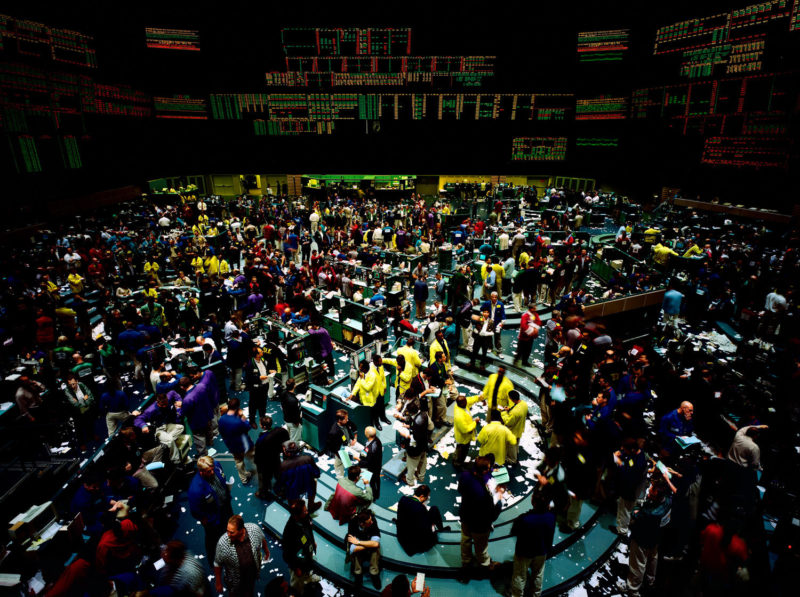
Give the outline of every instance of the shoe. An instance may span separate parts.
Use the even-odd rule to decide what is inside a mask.
[[[408,484],[407,483],[406,473],[404,472],[398,476],[398,481],[399,481],[404,484]]]
[[[379,420],[382,422],[388,425],[392,425],[392,422],[385,417],[383,417]]]
[[[321,501],[316,501],[310,506],[309,510],[309,514],[315,512],[321,508],[323,504]]]
[[[255,422],[251,422],[250,427],[251,425],[251,428],[255,430],[256,429],[258,428]]]
[[[470,581],[470,566],[462,566],[458,573],[457,577],[457,581],[462,584],[468,584]]]
[[[245,486],[249,485],[252,479],[252,474],[245,479],[246,480],[241,480],[242,485],[246,485]]]
[[[501,563],[496,561],[490,561],[490,563],[488,567],[489,572],[493,572],[497,570],[501,565]]]
[[[381,421],[376,421],[374,425],[377,430],[380,431],[384,428],[382,426],[380,422]]]
[[[380,575],[375,574],[377,575],[370,575],[373,586],[379,591],[381,590],[382,585],[380,577]]]

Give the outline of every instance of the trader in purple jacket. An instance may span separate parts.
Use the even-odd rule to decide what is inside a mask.
[[[208,370],[200,377],[198,372],[181,378],[180,387],[184,390],[185,394],[181,404],[179,413],[181,417],[186,417],[193,434],[193,444],[198,457],[207,454],[207,446],[213,439],[212,425],[215,414],[215,409],[218,403],[217,392],[217,383],[212,371]]]
[[[157,393],[154,401],[134,420],[134,425],[140,429],[145,434],[153,433],[156,440],[167,447],[169,451],[170,459],[174,464],[178,464],[182,457],[175,441],[184,433],[184,427],[179,421],[178,408],[182,404],[175,401],[165,394]],[[176,392],[170,392],[174,396]]]
[[[335,373],[335,366],[333,354],[333,345],[328,331],[320,326],[318,322],[314,322],[309,325],[308,332],[314,336],[319,343],[320,349],[320,358],[327,364],[329,371],[329,375],[333,376]]]

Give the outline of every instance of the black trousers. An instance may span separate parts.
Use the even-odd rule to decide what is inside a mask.
[[[249,414],[248,412],[250,422],[259,425],[259,418],[256,414],[260,412],[262,416],[267,414],[266,408],[268,387],[266,386],[263,385],[254,387],[249,390],[249,400],[248,404]]]
[[[458,468],[462,467],[467,456],[469,451],[470,444],[465,444],[457,443],[454,454],[453,463],[454,467]]]
[[[372,475],[369,484],[372,490],[373,496],[373,501],[377,501],[380,496],[380,471],[374,472],[371,471]]]
[[[435,526],[437,531],[441,531],[443,528],[443,520],[439,507],[434,505],[430,507],[428,511],[429,519],[432,525]]]
[[[226,533],[228,520],[233,513],[229,505],[221,516],[219,524],[211,524],[209,523],[202,525],[204,529],[204,540],[206,553],[210,563],[214,561],[217,544],[221,536]]]
[[[498,351],[502,351],[501,336],[501,330],[499,330],[494,332],[494,348]]]
[[[385,397],[385,391],[383,395],[378,396],[376,403],[371,408],[371,415],[374,422],[381,420],[387,422],[385,408],[386,404]]]
[[[516,360],[520,360],[525,365],[529,365],[529,360],[533,345],[533,338],[529,339],[520,339],[518,342],[518,346]]]
[[[488,336],[474,335],[474,357],[476,362],[478,362],[479,353],[483,353],[480,359],[480,366],[485,368],[488,360],[487,357],[487,352],[493,341],[493,336]]]

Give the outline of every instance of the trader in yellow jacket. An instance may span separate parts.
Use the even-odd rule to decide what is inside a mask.
[[[216,255],[212,254],[207,256],[204,262],[204,266],[205,272],[211,276],[216,276],[219,272],[219,261]]]
[[[392,359],[383,359],[381,355],[375,354],[372,358],[372,363],[370,367],[370,373],[374,372],[376,379],[374,387],[375,401],[374,407],[378,414],[378,422],[376,429],[381,430],[380,421],[388,424],[390,421],[386,418],[385,407],[388,402],[389,397],[386,391],[387,387],[386,373],[384,367],[385,364],[396,366],[396,362]]]
[[[441,351],[444,355],[444,362],[446,370],[448,373],[452,371],[451,355],[449,347],[447,342],[444,338],[443,331],[440,329],[435,332],[435,339],[430,347],[429,356],[429,362],[432,366],[436,361],[436,354]]]
[[[507,447],[517,443],[517,438],[501,421],[499,411],[495,410],[492,416],[492,421],[482,428],[478,436],[478,441],[480,444],[479,456],[485,456],[489,454],[493,454],[495,459],[495,464],[502,466],[506,463]]]
[[[404,357],[406,364],[414,368],[411,378],[415,377],[422,368],[422,362],[419,353],[413,348],[414,340],[413,338],[408,338],[406,345],[397,350],[397,355],[401,355]]]
[[[370,365],[368,361],[364,360],[359,363],[359,375],[347,400],[355,400],[357,398],[362,405],[370,407],[371,420],[371,424],[377,428],[380,427],[379,418],[377,412],[376,405],[378,393],[378,387],[377,382],[378,378],[377,373]]]
[[[402,354],[398,354],[396,359],[383,358],[384,365],[394,366],[396,370],[394,385],[395,389],[395,399],[397,404],[402,399],[409,388],[412,380],[415,376],[415,367],[407,362],[406,358]]]
[[[456,469],[460,469],[463,465],[469,450],[470,445],[476,436],[475,432],[477,425],[477,419],[472,417],[469,409],[477,402],[483,400],[483,396],[480,394],[474,396],[468,397],[461,395],[457,398],[454,408],[454,435],[456,443],[456,448],[454,454],[453,465]]]
[[[154,260],[145,261],[143,268],[144,274],[151,276],[161,286],[161,282],[158,273],[160,269],[158,262]]]
[[[490,375],[483,389],[482,394],[487,403],[487,421],[492,421],[492,410],[500,408],[505,408],[509,406],[509,393],[514,389],[514,385],[505,375],[505,368],[500,366],[497,373]]]
[[[196,275],[200,275],[204,273],[204,261],[201,256],[197,255],[192,259],[191,264],[194,270]]]
[[[519,441],[525,429],[528,412],[528,405],[526,401],[522,400],[518,391],[512,390],[509,394],[509,400],[513,403],[511,407],[501,413],[502,421],[507,428],[513,433],[517,440],[516,444],[509,444],[507,448],[507,459],[510,465],[518,463],[518,453]]]

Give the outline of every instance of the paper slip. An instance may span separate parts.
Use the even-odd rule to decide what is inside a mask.
[[[35,594],[39,594],[45,587],[45,583],[43,579],[41,571],[38,571],[35,576],[31,578],[28,582],[28,586],[31,591]]]
[[[0,586],[8,587],[12,587],[20,583],[21,579],[21,575],[17,574],[2,573],[0,576]]]
[[[456,483],[450,483],[447,487],[447,489],[456,490],[458,489],[458,484]]]
[[[448,511],[444,513],[444,519],[448,521],[458,521],[459,517],[455,515]]]
[[[396,503],[391,506],[387,508],[392,511],[397,512],[398,508],[398,503]]]
[[[508,506],[512,506],[522,500],[525,497],[522,495],[517,495],[515,496],[509,496],[505,501],[505,502]]]

